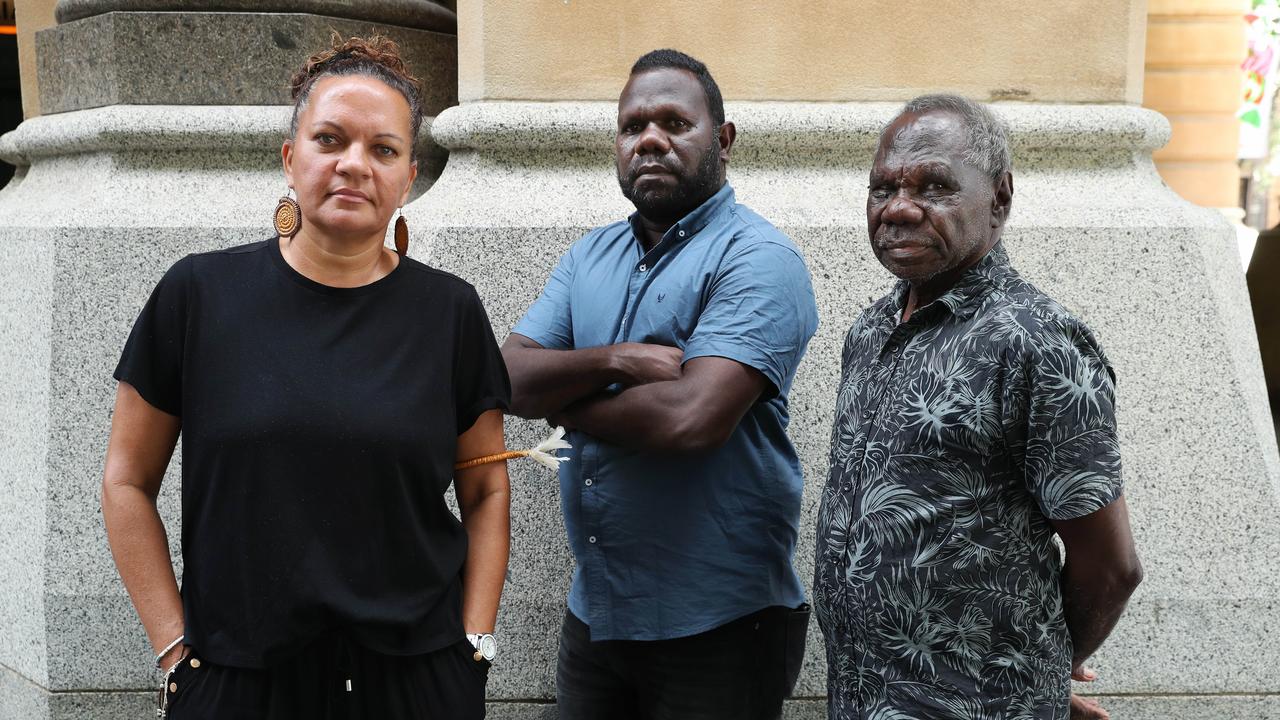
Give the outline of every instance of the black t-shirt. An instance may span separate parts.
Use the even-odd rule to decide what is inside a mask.
[[[183,599],[187,641],[214,663],[257,668],[280,660],[320,633],[338,631],[372,650],[397,655],[423,654],[462,638],[460,572],[467,548],[466,532],[447,506],[443,495],[452,481],[457,439],[484,411],[508,406],[510,385],[490,324],[472,285],[406,257],[385,278],[358,288],[334,288],[311,281],[286,264],[276,239],[181,259],[164,275],[136,322],[115,373],[153,406],[182,420]]]

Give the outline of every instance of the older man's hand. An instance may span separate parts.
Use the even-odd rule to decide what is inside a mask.
[[[1070,697],[1070,716],[1071,720],[1110,720],[1110,714],[1095,701],[1072,693]]]

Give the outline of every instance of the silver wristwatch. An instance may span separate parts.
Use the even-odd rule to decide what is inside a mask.
[[[474,634],[468,633],[466,636],[475,649],[475,659],[478,663],[481,659],[492,662],[496,656],[496,640],[493,634],[486,633]]]

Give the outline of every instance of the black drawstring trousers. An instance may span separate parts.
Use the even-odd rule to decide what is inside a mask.
[[[200,658],[198,648],[192,649],[169,678],[164,692],[169,720],[376,720],[422,719],[479,720],[485,717],[485,691],[489,662],[475,659],[473,646],[465,639],[430,653],[414,656],[382,655],[335,635],[319,639],[288,661],[267,669],[248,669],[215,665]]]

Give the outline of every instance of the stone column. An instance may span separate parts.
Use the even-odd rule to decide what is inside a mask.
[[[1252,4],[1247,0],[1150,0],[1143,104],[1166,115],[1172,126],[1171,141],[1153,155],[1164,182],[1184,198],[1203,206],[1240,212],[1240,171],[1237,159],[1241,124],[1235,115],[1240,106],[1243,75],[1239,66],[1246,54],[1246,27],[1243,17]]]
[[[1250,718],[1280,715],[1276,551],[1280,546],[1280,470],[1233,232],[1220,214],[1190,205],[1162,184],[1150,157],[1170,136],[1165,118],[1141,107],[1146,2],[1094,0],[1029,6],[1018,2],[905,4],[878,0],[854,4],[661,0],[629,5],[459,0],[459,106],[440,114],[432,136],[452,154],[433,190],[405,210],[416,237],[429,240],[430,262],[466,277],[481,289],[500,338],[532,302],[560,254],[588,228],[624,217],[631,209],[618,191],[610,158],[616,98],[634,58],[656,47],[677,47],[707,62],[720,83],[740,132],[729,175],[741,201],[771,219],[801,245],[813,276],[823,319],[792,394],[792,434],[802,455],[807,481],[802,540],[795,562],[803,578],[812,577],[814,513],[824,475],[842,336],[858,313],[891,284],[868,248],[863,210],[869,161],[879,129],[901,101],[924,91],[947,90],[994,102],[1013,128],[1016,196],[1006,244],[1020,272],[1084,318],[1096,330],[1116,367],[1129,503],[1147,576],[1114,637],[1094,662],[1103,679],[1086,690],[1101,694],[1116,718]],[[500,621],[504,654],[489,683],[493,717],[554,717],[554,645],[572,562],[561,529],[555,479],[539,468],[513,464],[513,559]],[[815,628],[804,674],[787,717],[825,716],[823,647]],[[515,425],[510,442],[529,443],[546,429],[535,423]]]
[[[426,111],[432,116],[456,102],[456,39],[454,13],[428,0],[353,3],[336,0],[188,2],[68,0],[57,4],[58,26],[36,33],[41,113],[0,139],[0,158],[20,166],[19,175],[0,195],[0,545],[0,720],[151,717],[157,680],[144,634],[117,576],[107,547],[99,507],[101,474],[115,386],[111,374],[134,318],[163,270],[184,254],[259,240],[271,235],[271,209],[285,189],[278,157],[289,119],[287,80],[308,54],[327,45],[330,28],[349,35],[381,32],[401,42],[413,70],[426,80]],[[179,480],[174,463],[159,502],[177,558]],[[443,152],[427,140],[418,149],[426,189],[443,163]]]

